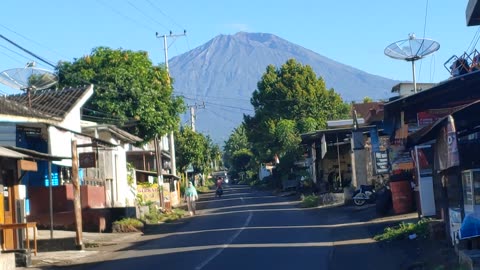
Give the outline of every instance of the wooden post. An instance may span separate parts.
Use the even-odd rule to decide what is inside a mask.
[[[77,148],[77,144],[76,140],[72,140],[72,145],[71,143],[72,151],[72,180],[74,195],[74,209],[76,229],[76,248],[83,251],[82,228],[82,215],[80,195],[80,186],[78,174],[79,169],[78,162]]]

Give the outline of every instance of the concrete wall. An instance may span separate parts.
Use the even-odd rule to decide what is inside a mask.
[[[30,202],[30,214],[33,216],[40,215],[44,213],[49,213],[49,187],[29,187],[27,195]],[[53,209],[54,213],[68,211],[73,211],[73,202],[74,198],[73,191],[73,185],[68,184],[66,185],[52,187]],[[102,186],[81,186],[81,204],[83,209],[90,208],[104,208],[106,204],[105,201],[105,188]]]
[[[0,269],[5,270],[15,270],[16,268],[15,258],[15,254],[13,253],[0,253]]]

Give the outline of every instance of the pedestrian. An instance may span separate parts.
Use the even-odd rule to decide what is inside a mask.
[[[188,185],[188,186],[185,192],[185,199],[187,203],[188,210],[191,216],[195,215],[196,208],[195,201],[198,200],[198,194],[193,184],[189,180]]]

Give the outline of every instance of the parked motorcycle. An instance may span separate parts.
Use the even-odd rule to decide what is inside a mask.
[[[360,188],[355,191],[352,198],[355,205],[358,206],[362,206],[366,203],[374,203],[376,200],[376,194],[375,189],[373,185],[361,185]]]

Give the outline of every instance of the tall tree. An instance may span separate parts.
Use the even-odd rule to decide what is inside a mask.
[[[94,95],[87,103],[85,113],[89,115],[98,121],[108,122],[113,119],[117,119],[116,124],[124,125],[128,131],[148,141],[158,134],[162,135],[178,128],[180,119],[179,115],[184,111],[185,107],[181,98],[173,96],[173,90],[168,73],[164,67],[153,65],[146,52],[142,51],[135,52],[130,50],[115,50],[104,47],[94,48],[90,55],[77,59],[71,63],[63,62],[58,65],[57,70],[60,86],[75,86],[87,84],[94,84]]]
[[[239,127],[235,128],[225,143],[224,148],[224,160],[226,165],[229,169],[230,173],[235,176],[240,172],[244,172],[247,168],[253,158],[253,155],[251,151],[251,145],[248,139],[246,134],[245,125],[241,124]]]
[[[176,144],[177,166],[180,172],[185,172],[189,165],[192,165],[195,173],[200,173],[205,174],[210,172],[212,168],[212,164],[220,161],[221,153],[219,146],[213,143],[212,139],[208,136],[204,136],[203,134],[194,132],[189,128],[183,128],[177,132],[176,137]]]
[[[317,77],[310,66],[303,66],[291,58],[277,70],[273,65],[268,66],[261,79],[257,84],[257,89],[253,92],[251,100],[255,112],[253,116],[244,116],[247,137],[252,144],[254,153],[263,162],[272,160],[275,154],[282,156],[288,154],[294,155],[299,153],[300,134],[320,129],[325,128],[327,120],[338,119],[348,117],[349,107],[333,89],[327,90],[323,79]]]

